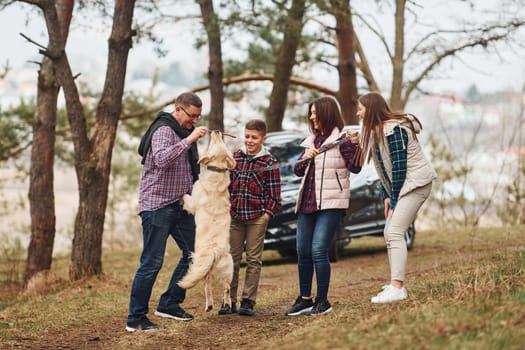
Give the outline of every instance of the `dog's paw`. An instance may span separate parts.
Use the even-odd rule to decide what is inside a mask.
[[[180,199],[179,201],[181,206],[184,208],[185,204],[187,208],[191,201],[191,199],[190,195],[186,194],[184,194]]]

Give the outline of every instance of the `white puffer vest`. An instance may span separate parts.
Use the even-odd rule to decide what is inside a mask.
[[[379,143],[380,150],[382,161],[388,176],[388,182],[384,175],[377,157],[376,152],[372,152],[372,156],[377,172],[385,190],[390,194],[391,190],[390,185],[392,177],[392,165],[388,148],[387,136],[393,134],[393,129],[398,126],[405,130],[408,136],[408,144],[404,146],[407,150],[407,167],[406,178],[399,194],[399,198],[417,188],[422,187],[430,183],[438,177],[431,163],[426,158],[418,141],[415,139],[411,129],[407,122],[401,122],[396,120],[392,120],[385,123],[383,127],[384,135],[384,143]],[[407,116],[414,127],[416,134],[421,131],[418,123],[414,121],[413,117],[409,113]]]
[[[315,157],[315,176],[316,198],[317,206],[318,210],[333,209],[345,209],[349,207],[349,203],[350,193],[349,189],[350,185],[350,172],[346,167],[345,162],[341,154],[339,147],[334,147]],[[311,162],[306,169],[305,174],[302,178],[295,212],[297,212],[300,205],[305,181],[310,167]],[[338,128],[334,128],[331,134],[325,141],[323,145],[330,143],[336,140],[341,134]],[[300,145],[305,148],[314,148],[314,135],[309,135]]]

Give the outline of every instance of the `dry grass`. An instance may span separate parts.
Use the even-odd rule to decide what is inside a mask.
[[[196,316],[194,322],[184,323],[151,317],[163,327],[160,331],[125,334],[124,329],[131,281],[138,263],[139,251],[107,252],[104,256],[105,276],[75,283],[66,283],[68,258],[53,262],[52,282],[42,294],[26,295],[12,288],[3,288],[0,294],[0,348],[49,349],[53,348],[110,349],[137,349],[149,347],[159,349],[278,349],[437,349],[525,349],[525,250],[524,227],[482,229],[477,231],[432,231],[418,232],[414,249],[410,252],[407,284],[409,300],[395,304],[375,305],[368,302],[388,277],[388,262],[381,238],[368,237],[356,240],[348,246],[342,259],[332,265],[332,279],[329,296],[334,308],[333,313],[320,317],[287,317],[282,314],[297,295],[297,269],[294,259],[282,259],[272,252],[266,252],[255,317],[225,316],[204,312],[204,298],[201,284],[189,291],[184,307]],[[155,285],[150,308],[154,309],[155,303],[166,286],[178,257],[174,244],[170,244],[165,264]]]

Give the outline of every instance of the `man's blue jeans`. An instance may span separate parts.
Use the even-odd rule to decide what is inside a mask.
[[[338,209],[331,209],[327,210],[323,210],[308,214],[302,213],[298,213],[297,232],[297,236],[296,240],[297,244],[298,265],[300,292],[301,296],[308,297],[312,295],[312,284],[314,269],[315,270],[317,285],[317,293],[316,298],[320,300],[327,299],[331,270],[328,253],[331,241],[343,217],[344,210]]]
[[[176,284],[187,272],[190,260],[190,253],[194,251],[195,233],[195,225],[194,216],[184,211],[178,202],[167,206],[154,211],[145,211],[140,213],[142,221],[143,239],[143,249],[139,266],[132,284],[128,318],[128,321],[139,320],[148,313],[148,306],[154,283],[163,263],[168,236],[171,235],[182,252],[182,255],[173,273],[167,289],[162,295],[158,304],[158,308],[169,308],[183,302],[187,291]]]

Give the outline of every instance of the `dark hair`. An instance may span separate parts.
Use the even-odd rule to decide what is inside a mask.
[[[323,96],[309,103],[308,108],[308,123],[311,131],[316,132],[314,129],[313,123],[310,118],[311,114],[311,109],[312,105],[315,105],[318,123],[320,128],[317,132],[324,133],[330,133],[336,127],[340,130],[342,130],[344,126],[344,121],[340,111],[339,106],[337,102],[334,97],[328,96]]]
[[[248,121],[245,126],[246,129],[249,130],[255,130],[260,132],[264,135],[266,135],[267,129],[267,127],[265,121],[258,119],[254,119],[249,121]]]
[[[373,151],[372,142],[384,142],[383,131],[383,126],[386,121],[394,119],[401,122],[406,121],[411,121],[407,118],[406,113],[400,112],[394,112],[390,107],[382,95],[376,92],[371,92],[359,97],[358,101],[365,109],[364,117],[362,115],[362,134],[361,139],[363,152],[363,156],[360,163],[363,164],[365,160],[364,158],[365,154],[369,161]],[[416,134],[412,123],[408,123],[409,126],[415,138]],[[420,121],[414,116],[413,116],[415,120],[419,125],[422,128]]]
[[[199,108],[202,107],[202,101],[199,96],[191,92],[184,92],[177,96],[175,103],[177,105],[181,105],[184,107],[190,106],[191,105]]]

